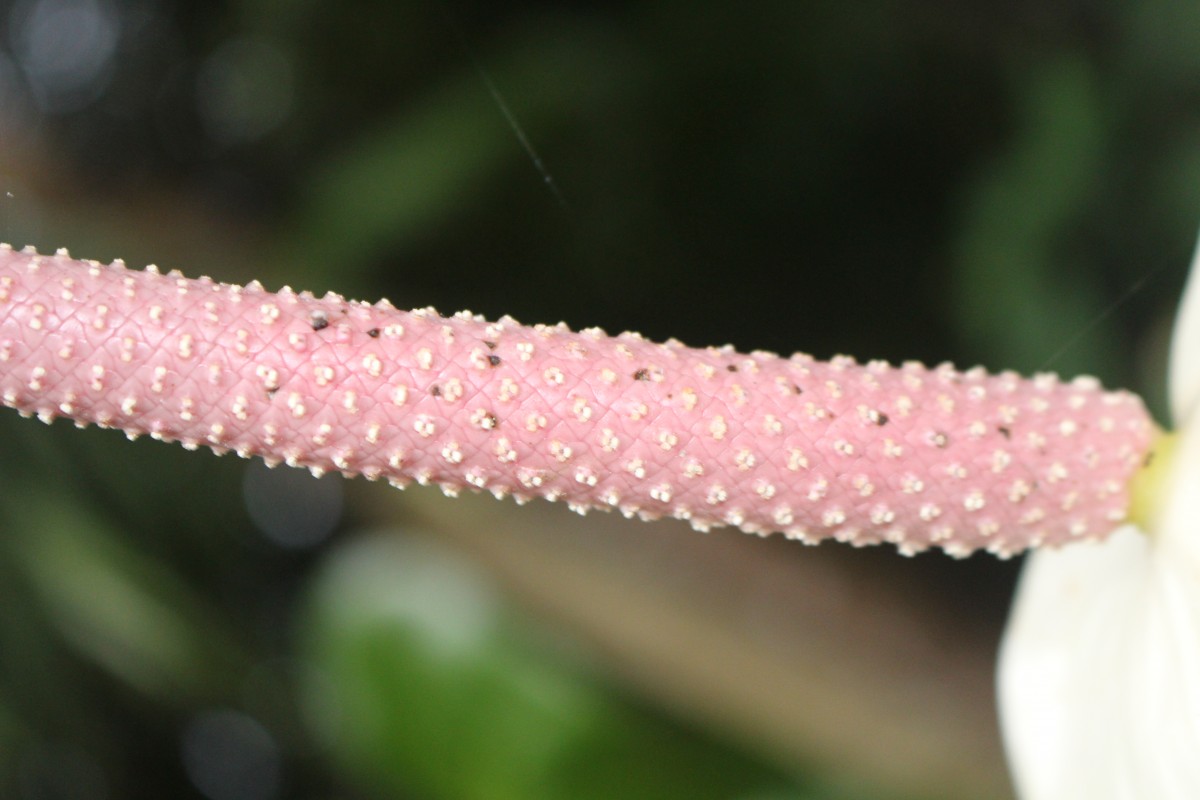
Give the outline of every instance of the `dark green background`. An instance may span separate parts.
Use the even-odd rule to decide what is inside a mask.
[[[1164,341],[1200,220],[1200,10],[1170,2],[589,3],[0,1],[0,238],[88,257],[176,267],[188,273],[476,312],[741,347],[1089,374],[1142,392],[1161,410]],[[257,532],[241,500],[244,463],[58,424],[51,428],[0,413],[0,797],[424,798],[611,797],[815,798],[1006,797],[1007,790],[987,685],[1016,570],[1014,564],[796,545],[590,517],[350,483],[336,535],[312,547],[281,549]],[[111,47],[91,72],[57,74],[98,22]],[[923,763],[895,751],[907,731],[946,755]],[[205,729],[218,731],[198,776],[188,749]],[[285,495],[284,506],[315,493],[303,482]],[[520,144],[520,134],[538,151],[544,173]],[[523,131],[508,124],[493,86]]]

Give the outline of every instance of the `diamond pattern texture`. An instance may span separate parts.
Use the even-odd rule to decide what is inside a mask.
[[[3,247],[0,251],[0,398],[5,405],[49,421],[59,416],[171,441],[323,471],[440,485],[451,494],[468,487],[522,500],[536,496],[568,502],[574,509],[613,508],[640,518],[678,517],[702,530],[728,524],[759,535],[777,531],[809,543],[831,537],[858,545],[889,541],[908,554],[936,544],[955,556],[984,548],[1003,557],[1030,546],[1104,537],[1127,515],[1129,480],[1145,461],[1155,428],[1139,398],[1129,393],[1103,391],[1096,381],[928,367],[754,352],[650,342],[637,335],[487,321],[466,312],[446,318],[429,309],[411,311],[290,291],[269,293],[256,283],[241,287],[90,262]]]

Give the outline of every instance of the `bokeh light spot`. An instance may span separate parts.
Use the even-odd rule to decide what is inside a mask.
[[[292,469],[270,469],[261,462],[255,461],[247,465],[243,483],[243,493],[247,511],[254,523],[269,540],[287,549],[302,549],[314,546],[327,538],[339,522],[343,507],[343,488],[340,476],[328,475],[321,479],[315,479],[304,471]]]
[[[230,40],[221,45],[202,65],[197,80],[197,96],[198,110],[210,138],[219,145],[231,145],[255,140],[270,132],[286,118],[292,107],[294,78],[291,62],[276,45],[261,39],[244,37]]]
[[[269,800],[279,794],[281,771],[279,747],[272,736],[255,719],[236,711],[224,709],[204,712],[193,718],[184,731],[181,744],[184,767],[193,785],[209,800]]]
[[[63,112],[77,110],[89,104],[107,86],[120,34],[119,17],[112,6],[99,0],[34,0],[16,5],[10,16],[13,52],[30,86],[34,100],[44,112]]]

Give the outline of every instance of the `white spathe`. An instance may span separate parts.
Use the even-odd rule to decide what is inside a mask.
[[[1200,799],[1200,411],[1200,255],[1198,251],[1173,335],[1169,382],[1171,410],[1178,432],[1154,495],[1158,504],[1147,517],[1146,531],[1127,525],[1105,542],[1036,553],[1028,560],[1001,651],[999,671],[999,699],[1003,734],[1018,794],[1024,800],[1176,800]]]

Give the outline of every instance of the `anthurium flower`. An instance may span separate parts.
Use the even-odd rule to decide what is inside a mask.
[[[614,507],[629,516],[682,518],[701,529],[728,524],[759,535],[777,531],[809,543],[830,537],[859,545],[887,541],[910,553],[936,544],[955,556],[982,548],[1003,556],[1033,546],[1104,538],[1128,514],[1131,479],[1146,458],[1154,429],[1138,397],[1102,390],[1097,382],[925,367],[771,354],[648,342],[638,335],[484,320],[466,311],[446,318],[429,309],[411,311],[284,290],[274,295],[255,283],[241,287],[72,259],[0,247],[0,402],[48,422],[59,415],[103,426],[310,469],[440,485],[450,494],[464,488],[565,501],[578,510]]]
[[[1025,568],[1000,658],[999,693],[1004,736],[1019,795],[1025,800],[1052,800],[1124,798],[1131,800],[1186,800],[1200,797],[1200,257],[1194,263],[1172,340],[1169,381],[1171,412],[1177,430],[1154,444],[1154,462],[1136,481],[1132,520],[1107,541],[1035,553]]]

